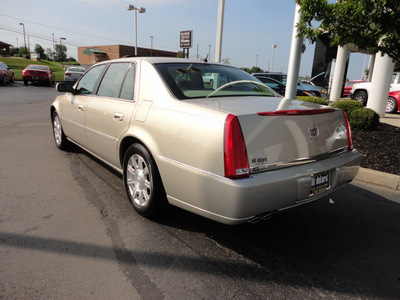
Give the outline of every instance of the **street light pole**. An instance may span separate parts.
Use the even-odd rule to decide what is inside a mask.
[[[277,48],[277,45],[272,45],[272,54],[271,61],[270,72],[274,71],[273,70],[274,53],[275,48]]]
[[[133,5],[128,4],[128,5],[125,6],[126,10],[133,10],[135,11],[134,18],[134,23],[135,29],[134,27],[135,35],[135,56],[137,56],[137,12],[141,13],[145,13],[146,11],[147,10],[143,7],[136,7]]]
[[[24,42],[24,46],[26,50],[27,49],[26,44],[25,30],[25,26],[24,23],[21,23],[19,24],[23,26]]]
[[[62,51],[62,40],[66,40],[66,38],[62,37],[60,37],[60,54]],[[62,63],[62,67],[65,67],[63,65],[63,61]]]
[[[154,36],[150,36],[151,40],[151,56],[153,56],[153,40]]]

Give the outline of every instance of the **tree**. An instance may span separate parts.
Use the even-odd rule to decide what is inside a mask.
[[[54,54],[52,49],[50,48],[46,48],[45,53],[45,54],[49,61],[50,60],[54,60],[55,55]]]
[[[341,46],[348,44],[356,45],[361,50],[368,50],[375,53],[379,51],[400,62],[400,0],[340,0],[335,3],[328,3],[328,0],[295,0],[300,5],[302,14],[299,26],[299,33],[314,42],[319,35],[326,34],[330,39],[332,45]],[[315,20],[318,24],[315,27]]]
[[[55,60],[58,62],[65,62],[67,58],[66,51],[67,53],[67,48],[66,46],[61,44],[57,44],[56,46],[55,44]]]
[[[41,45],[37,44],[36,43],[34,50],[35,53],[39,54],[40,58],[43,59],[47,59],[44,48]]]

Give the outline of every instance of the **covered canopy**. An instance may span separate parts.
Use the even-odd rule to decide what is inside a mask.
[[[83,53],[84,54],[107,54],[106,51],[96,48],[88,48],[84,50]]]

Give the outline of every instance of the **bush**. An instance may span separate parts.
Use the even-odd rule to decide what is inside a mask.
[[[376,129],[379,124],[380,116],[376,112],[371,109],[368,109],[363,107],[361,108],[352,110],[349,116],[349,120],[351,129],[353,130],[368,131],[372,131],[376,130]]]
[[[355,100],[343,100],[333,104],[332,107],[341,109],[345,111],[346,115],[350,118],[351,112],[357,109],[363,108],[363,105],[357,101]]]
[[[325,100],[321,98],[308,96],[298,96],[297,95],[296,100],[308,102],[314,103],[322,105],[328,105],[328,102]]]

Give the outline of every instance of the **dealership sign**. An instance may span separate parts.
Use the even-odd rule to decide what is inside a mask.
[[[193,36],[193,30],[187,30],[183,31],[180,31],[180,48],[192,48]]]

